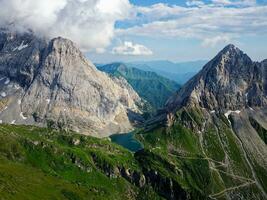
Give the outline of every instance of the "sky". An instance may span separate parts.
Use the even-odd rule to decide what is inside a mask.
[[[70,39],[77,44],[90,60],[99,63],[105,63],[119,61],[123,62],[149,60],[168,60],[176,62],[211,59],[225,46],[230,43],[234,44],[250,56],[253,60],[260,61],[267,58],[267,0],[56,0],[23,0],[0,0],[1,11],[0,16],[0,27],[7,26],[19,31],[33,30],[37,34],[49,38],[60,36]]]

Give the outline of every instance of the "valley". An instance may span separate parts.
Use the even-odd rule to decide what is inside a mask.
[[[147,102],[147,109],[146,113],[151,113],[156,112],[156,110],[162,109],[165,105],[165,104],[169,97],[175,93],[181,86],[175,82],[161,76],[153,72],[149,71],[144,71],[140,69],[133,67],[129,67],[122,63],[113,63],[98,67],[98,69],[111,75],[112,76],[125,78],[127,81],[140,96],[142,98]]]
[[[71,200],[94,199],[166,199],[170,200],[183,199],[230,199],[266,199],[267,183],[267,154],[266,141],[267,125],[266,62],[253,62],[249,56],[232,44],[226,46],[183,86],[154,72],[146,71],[120,63],[114,63],[96,67],[91,61],[87,60],[72,41],[60,37],[49,40],[40,38],[31,33],[15,33],[4,30],[0,35],[0,72],[1,76],[0,85],[0,199],[62,199]]]

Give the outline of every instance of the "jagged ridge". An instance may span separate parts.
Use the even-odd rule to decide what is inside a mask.
[[[194,77],[175,95],[167,101],[167,107],[169,111],[177,110],[178,109],[189,104],[194,105],[198,105],[201,107],[211,110],[221,109],[232,110],[237,110],[244,107],[262,106],[267,105],[266,92],[266,86],[262,87],[266,83],[265,72],[266,65],[263,63],[253,62],[248,56],[239,49],[233,45],[228,45],[214,58],[204,66],[202,70]]]
[[[140,133],[140,139],[144,144],[145,148],[151,149],[151,151],[179,169],[181,175],[171,175],[171,170],[168,175],[176,177],[181,185],[189,182],[189,188],[194,191],[195,189],[210,199],[267,199],[267,178],[267,150],[265,142],[267,126],[266,87],[266,61],[260,62],[254,62],[245,54],[233,45],[228,45],[194,77],[172,97],[168,101],[165,108],[158,117],[146,123],[146,129]],[[143,162],[149,164],[149,158]]]
[[[84,57],[74,43],[69,40],[62,38],[56,38],[50,41],[36,37],[33,33],[20,34],[18,33],[2,32],[0,36],[1,49],[0,56],[1,94],[2,93],[1,101],[5,102],[0,117],[3,123],[31,124],[43,126],[47,124],[51,126],[76,130],[81,133],[93,135],[100,137],[116,133],[126,132],[132,130],[132,126],[129,120],[128,113],[141,113],[142,102],[139,96],[123,78],[111,78],[96,69],[94,65]]]

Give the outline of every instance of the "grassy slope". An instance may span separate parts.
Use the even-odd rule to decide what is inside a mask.
[[[69,133],[64,133],[54,132],[47,129],[23,126],[0,125],[0,199],[89,199],[135,199],[139,196],[145,197],[150,196],[159,197],[152,191],[142,191],[124,179],[120,177],[117,171],[118,167],[124,167],[127,169],[139,171],[139,167],[132,153],[108,141]],[[79,144],[75,143],[80,140]]]
[[[162,173],[164,173],[174,178],[185,188],[187,188],[193,198],[203,198],[208,196],[225,199],[226,197],[223,191],[230,189],[228,195],[230,194],[233,198],[241,195],[246,199],[263,199],[262,195],[253,182],[253,178],[248,165],[245,160],[239,143],[228,125],[228,121],[222,116],[218,116],[216,129],[214,123],[206,124],[207,129],[204,133],[195,133],[181,125],[182,122],[178,120],[186,119],[186,122],[192,122],[193,128],[201,125],[203,121],[201,111],[197,109],[184,109],[177,113],[177,120],[174,125],[168,128],[161,127],[149,132],[141,132],[138,137],[141,142],[145,145],[145,148],[151,150],[150,154],[153,154],[158,159],[143,158],[143,163],[147,165],[151,168],[155,168]],[[251,183],[246,186],[231,190],[231,188],[247,183]],[[159,157],[165,161],[157,164],[154,160],[159,160]],[[201,143],[200,134],[201,134],[203,138]],[[165,167],[169,165],[173,167]]]
[[[82,199],[86,197],[88,192],[92,198],[97,197],[94,193],[86,190],[86,188],[73,183],[68,182],[56,177],[50,176],[35,168],[18,163],[12,162],[8,160],[1,158],[0,161],[0,182],[1,188],[0,195],[0,199],[44,199]]]
[[[211,194],[209,186],[211,183],[211,174],[209,170],[207,160],[205,160],[200,148],[200,145],[194,133],[189,130],[184,128],[178,124],[177,124],[169,130],[162,128],[155,130],[152,132],[143,134],[139,136],[140,140],[144,143],[147,149],[151,149],[150,156],[146,156],[142,164],[149,165],[148,168],[154,168],[159,172],[176,180],[183,188],[187,190],[194,199],[202,199],[206,197],[210,192]],[[157,162],[160,158],[164,160],[164,162]],[[155,157],[160,157],[156,159],[151,159],[152,155]]]
[[[6,199],[15,199],[19,196],[23,199],[86,199],[90,196],[90,199],[161,199],[157,193],[164,195],[164,190],[168,191],[169,187],[165,187],[161,183],[167,184],[171,182],[176,192],[181,194],[185,191],[193,199],[205,199],[209,197],[222,199],[226,198],[224,191],[228,190],[227,194],[233,198],[256,199],[264,199],[253,181],[252,175],[242,153],[240,146],[234,134],[229,127],[229,123],[224,116],[217,116],[215,121],[206,124],[206,132],[196,133],[182,125],[184,119],[194,127],[199,127],[204,121],[201,110],[195,109],[184,109],[176,113],[177,121],[170,127],[159,127],[149,132],[141,132],[136,136],[144,145],[144,150],[134,155],[121,147],[104,140],[74,134],[51,131],[47,129],[24,126],[0,125],[0,196]],[[140,173],[152,173],[157,177],[161,177],[159,181],[142,189],[138,188],[120,176],[118,169],[122,167]],[[258,168],[258,172],[265,178],[265,171]]]
[[[145,71],[135,68],[131,68],[119,63],[115,63],[99,68],[99,69],[115,76],[121,76],[125,78],[138,94],[152,105],[155,109],[162,108],[165,104],[168,98],[176,91],[181,87],[175,82],[161,76],[153,72]]]

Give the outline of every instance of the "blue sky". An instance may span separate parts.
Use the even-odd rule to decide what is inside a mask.
[[[197,60],[205,60],[210,59],[214,56],[225,46],[231,42],[248,54],[254,60],[262,60],[267,58],[267,0],[203,0],[136,0],[129,0],[133,7],[129,17],[115,22],[115,34],[111,44],[107,47],[105,52],[100,54],[90,52],[87,55],[96,62],[129,61],[138,60],[170,60],[175,62]]]
[[[199,60],[208,60],[215,56],[222,48],[230,43],[235,45],[245,52],[254,60],[260,61],[267,58],[267,0],[93,0],[29,0],[25,1],[11,0],[0,0],[0,7],[4,8],[0,14],[0,27],[11,26],[19,31],[33,30],[38,35],[51,39],[60,36],[72,40],[93,62],[104,63],[117,61],[168,60],[177,62]]]
[[[72,40],[93,62],[104,63],[117,61],[168,60],[177,62],[199,60],[207,60],[212,58],[225,46],[232,43],[248,54],[254,60],[260,61],[267,58],[267,0],[93,0],[29,0],[25,1],[11,0],[0,0],[0,7],[4,8],[0,14],[0,27],[9,27],[22,31],[32,30],[38,35],[51,39],[60,36]]]

